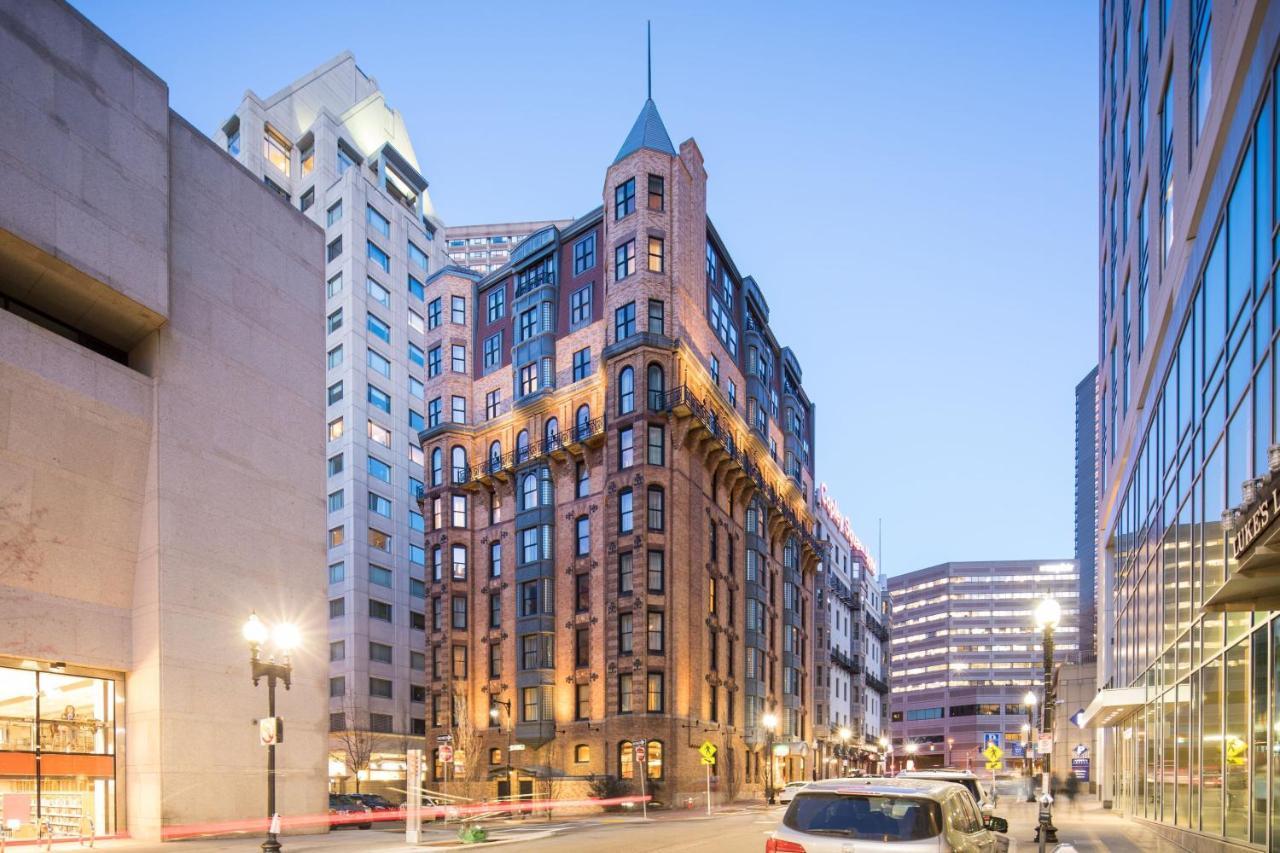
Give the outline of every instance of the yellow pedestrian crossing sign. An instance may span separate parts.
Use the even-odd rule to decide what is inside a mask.
[[[699,752],[701,757],[701,763],[704,765],[714,765],[716,762],[716,757],[717,748],[709,741],[704,741],[699,748]]]
[[[1003,750],[994,743],[990,743],[983,751],[983,754],[987,760],[986,763],[986,769],[994,771],[1000,769],[1002,765]]]

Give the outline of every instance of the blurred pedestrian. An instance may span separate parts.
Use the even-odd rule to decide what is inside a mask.
[[[1073,772],[1067,775],[1064,787],[1064,792],[1067,798],[1070,808],[1074,814],[1077,810],[1077,795],[1079,794],[1080,786],[1079,780]]]

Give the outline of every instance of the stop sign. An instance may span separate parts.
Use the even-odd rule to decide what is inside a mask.
[[[439,747],[439,758],[441,762],[447,763],[452,761],[454,752],[453,747],[450,745],[446,744]]]

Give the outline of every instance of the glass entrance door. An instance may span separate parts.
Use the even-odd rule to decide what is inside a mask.
[[[115,682],[109,679],[0,666],[0,826],[8,838],[85,838],[116,833],[116,787],[114,727],[115,703]]]

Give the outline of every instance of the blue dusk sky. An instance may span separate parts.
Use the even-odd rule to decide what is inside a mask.
[[[817,410],[816,466],[861,536],[873,548],[883,518],[883,567],[891,575],[950,560],[1071,557],[1073,549],[1074,387],[1096,360],[1097,11],[1093,3],[962,2],[698,3],[300,3],[72,0],[85,15],[168,82],[172,107],[211,134],[250,89],[265,96],[348,48],[405,117],[439,214],[450,224],[576,217],[601,203],[603,175],[645,100],[645,16],[653,19],[654,97],[674,142],[696,137],[709,173],[709,212],[739,267],[762,284],[778,339],[795,350]]]

